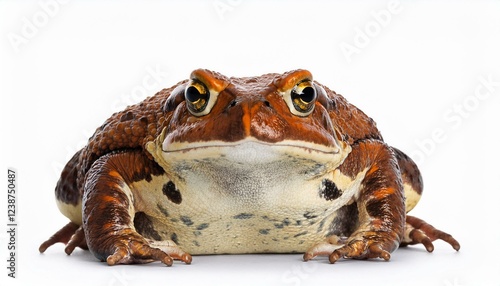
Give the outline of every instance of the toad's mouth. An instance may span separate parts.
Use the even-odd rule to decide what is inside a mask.
[[[338,145],[328,146],[318,144],[304,141],[288,140],[282,141],[275,143],[264,142],[253,138],[246,138],[246,139],[234,142],[214,141],[190,142],[170,142],[166,139],[162,145],[163,157],[168,161],[194,160],[213,159],[217,158],[229,161],[243,163],[263,164],[279,160],[298,160],[330,165],[340,163],[349,151],[342,148]]]
[[[221,177],[231,172],[241,178],[249,178],[249,182],[255,179],[263,180],[267,179],[272,180],[276,173],[290,175],[294,174],[305,180],[315,178],[335,169],[341,164],[351,151],[350,146],[341,141],[335,141],[331,146],[298,140],[285,140],[274,143],[264,142],[251,137],[232,142],[216,141],[181,142],[173,141],[166,134],[165,130],[153,141],[147,143],[145,147],[159,165],[168,173],[179,178],[178,183],[189,177],[198,177],[203,173],[213,172],[209,177]]]
[[[303,149],[310,152],[317,152],[327,154],[337,154],[341,151],[339,146],[327,146],[304,141],[288,140],[275,143],[270,143],[253,139],[247,139],[234,142],[214,141],[188,142],[168,142],[165,140],[162,147],[163,152],[189,152],[197,149],[216,148],[227,148],[245,146],[255,146],[262,145],[263,147],[278,148],[296,148]]]

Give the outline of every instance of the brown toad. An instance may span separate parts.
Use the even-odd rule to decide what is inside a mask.
[[[85,147],[68,162],[56,187],[56,196],[59,209],[72,221],[39,247],[41,252],[56,242],[65,242],[68,255],[78,246],[89,249],[97,258],[110,264],[160,261],[170,266],[176,258],[190,264],[192,254],[255,253],[303,253],[306,261],[318,255],[328,255],[332,263],[341,258],[390,258],[390,253],[402,245],[422,243],[429,252],[433,250],[432,240],[443,239],[458,250],[460,246],[456,240],[419,219],[406,215],[417,203],[422,192],[422,182],[419,170],[412,160],[399,150],[385,144],[373,120],[339,95],[313,80],[311,73],[305,70],[243,78],[230,78],[202,69],[193,71],[190,78],[114,115],[98,128]]]

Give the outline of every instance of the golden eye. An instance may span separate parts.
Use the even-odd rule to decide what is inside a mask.
[[[206,115],[210,111],[206,111],[207,106],[210,100],[210,92],[206,85],[201,82],[197,80],[193,80],[185,89],[185,97],[187,104],[188,109],[193,115],[198,116]]]
[[[293,114],[305,116],[310,114],[314,107],[317,98],[317,94],[315,89],[313,86],[311,81],[306,80],[299,83],[291,90],[290,94],[291,100],[293,107],[299,114],[292,111]]]

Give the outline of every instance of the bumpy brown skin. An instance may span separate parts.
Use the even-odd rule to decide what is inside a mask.
[[[123,111],[113,114],[102,126],[98,128],[94,134],[89,140],[88,145],[74,155],[64,169],[56,187],[56,197],[62,201],[67,203],[76,205],[83,195],[85,178],[91,166],[99,157],[118,150],[140,150],[144,152],[144,144],[154,139],[159,135],[163,128],[167,126],[172,113],[163,113],[163,107],[167,99],[174,87],[159,92],[136,105],[130,106]]]
[[[163,90],[140,103],[112,115],[94,134],[87,145],[68,162],[56,187],[56,199],[69,204],[76,205],[83,200],[83,226],[70,223],[39,247],[41,252],[56,242],[68,243],[66,251],[69,255],[75,247],[89,248],[97,258],[111,265],[122,263],[137,263],[160,261],[170,266],[173,259],[179,259],[187,263],[191,263],[191,256],[181,252],[167,253],[149,246],[146,240],[129,226],[134,222],[128,211],[130,202],[122,190],[125,185],[142,180],[150,181],[152,176],[163,174],[163,170],[145,150],[145,144],[157,138],[165,127],[167,133],[177,132],[182,136],[187,123],[183,92],[171,93],[184,81],[171,88]],[[315,111],[317,116],[328,116],[331,122],[317,128],[330,130],[353,149],[339,169],[342,173],[353,178],[367,168],[359,201],[363,204],[370,219],[366,226],[353,233],[345,245],[329,254],[332,263],[342,257],[355,258],[382,258],[387,260],[400,243],[407,244],[422,243],[432,252],[432,240],[443,239],[458,250],[459,245],[452,237],[433,228],[424,222],[412,217],[406,219],[402,183],[410,184],[416,192],[422,193],[422,182],[416,165],[400,151],[385,144],[373,120],[347,101],[340,95],[317,83],[327,93],[318,97]],[[313,123],[288,114],[285,104],[275,104],[273,97],[279,97],[275,91],[296,83],[296,78],[307,76],[308,72],[300,71],[282,75],[270,74],[255,78],[229,79],[219,74],[201,70],[196,73],[205,78],[210,88],[225,90],[224,96],[220,95],[213,113],[222,114],[230,108],[237,106],[236,112],[241,112],[241,122],[218,120],[205,120],[202,126],[192,132],[206,132],[199,136],[211,140],[221,140],[234,141],[249,136],[273,142],[301,136],[301,128],[316,128]],[[271,83],[261,91],[262,98],[268,98],[260,101],[245,97],[236,98],[230,94],[238,93],[229,82],[251,85],[257,80]],[[271,134],[250,119],[259,116],[275,116],[268,118],[258,118],[260,122],[277,131]],[[267,112],[270,100],[280,117]],[[321,138],[313,138],[317,143],[329,144]],[[405,231],[411,232],[409,240],[404,240]],[[306,260],[311,259],[314,255],[305,256]],[[410,177],[406,174],[417,174]]]

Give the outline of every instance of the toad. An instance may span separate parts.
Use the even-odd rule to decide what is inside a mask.
[[[385,143],[374,121],[340,95],[314,80],[308,70],[297,70],[281,74],[267,74],[255,77],[230,78],[215,72],[198,68],[189,78],[113,115],[97,129],[86,145],[72,157],[63,170],[55,190],[57,205],[70,222],[39,247],[41,253],[56,242],[66,243],[65,252],[70,255],[77,246],[88,250],[98,259],[112,265],[159,261],[170,266],[175,259],[191,264],[192,255],[255,253],[303,253],[306,261],[320,255],[327,255],[331,264],[343,258],[390,260],[392,252],[400,246],[422,244],[430,253],[434,248],[432,241],[441,239],[459,251],[460,245],[452,236],[433,227],[421,219],[407,215],[420,199],[423,187],[421,175],[415,163],[401,151]]]

